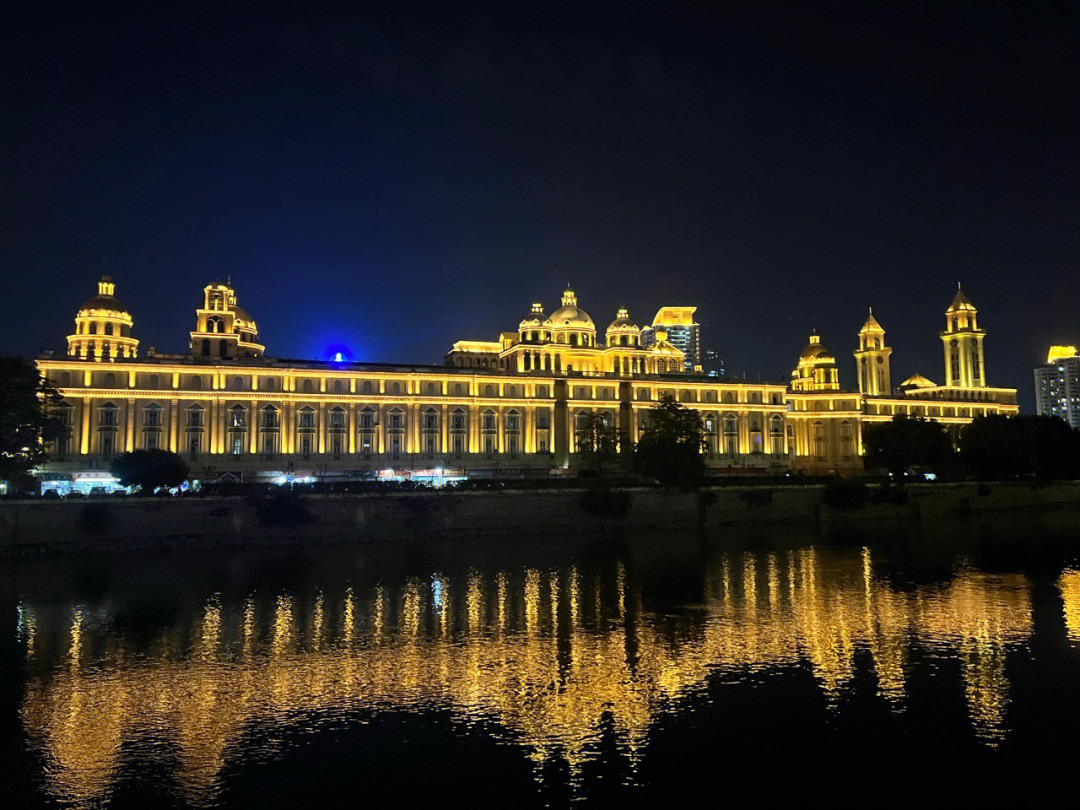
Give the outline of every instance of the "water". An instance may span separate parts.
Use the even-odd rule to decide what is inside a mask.
[[[693,797],[694,802],[805,800],[840,804],[1033,800],[1070,784],[1080,707],[1080,566],[927,548],[926,541],[834,545],[797,537],[640,538],[520,543],[509,537],[462,543],[74,557],[5,562],[4,689],[15,806],[218,807],[357,805],[386,800],[405,805],[561,806],[580,801],[650,806]]]

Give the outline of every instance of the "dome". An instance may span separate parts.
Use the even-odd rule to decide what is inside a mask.
[[[114,297],[113,293],[115,286],[109,276],[103,276],[98,283],[98,294],[89,299],[80,306],[78,312],[79,316],[90,311],[114,313],[122,315],[130,315],[125,307]]]
[[[242,321],[250,325],[254,328],[255,327],[255,323],[252,317],[243,309],[238,306],[234,305],[232,309],[234,314],[234,320],[238,321]]]
[[[619,308],[616,319],[607,327],[607,331],[640,332],[639,327],[629,318],[629,314],[627,308]]]
[[[901,389],[910,388],[921,388],[936,387],[937,384],[920,374],[916,373],[904,381],[900,386]]]
[[[827,350],[820,342],[820,338],[817,334],[810,335],[810,342],[800,354],[800,361],[813,360],[823,360],[832,361],[833,359]]]
[[[546,317],[543,310],[543,306],[541,302],[534,302],[531,307],[529,312],[521,321],[519,325],[519,330],[529,328],[539,327],[544,324]]]
[[[583,310],[578,307],[575,293],[569,287],[562,296],[562,306],[549,315],[546,323],[553,328],[577,328],[595,331],[595,326],[590,316]]]

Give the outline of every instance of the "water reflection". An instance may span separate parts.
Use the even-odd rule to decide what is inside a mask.
[[[46,788],[57,798],[84,804],[107,796],[125,762],[134,757],[164,763],[187,801],[212,804],[229,757],[274,755],[270,750],[252,750],[251,729],[334,723],[358,711],[449,709],[461,722],[494,724],[507,743],[521,747],[540,772],[553,759],[565,764],[572,778],[596,752],[604,725],[612,726],[620,755],[634,765],[657,718],[689,695],[705,692],[713,675],[731,682],[808,666],[827,704],[836,707],[864,660],[870,660],[880,700],[903,712],[913,654],[959,661],[971,726],[989,746],[1006,735],[1009,692],[1005,655],[1033,632],[1029,584],[1023,576],[989,574],[961,566],[949,581],[901,591],[876,574],[870,550],[841,555],[808,548],[790,552],[717,554],[705,564],[701,602],[664,613],[651,612],[625,561],[615,560],[585,574],[576,565],[433,574],[377,584],[250,594],[240,601],[211,594],[197,609],[186,611],[149,640],[133,641],[113,623],[110,605],[19,605],[19,634],[28,671],[21,720],[45,761]],[[1069,634],[1080,639],[1080,572],[1067,572],[1061,579]]]

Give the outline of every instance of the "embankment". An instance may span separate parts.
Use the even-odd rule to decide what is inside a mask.
[[[650,529],[672,531],[729,525],[802,524],[811,534],[826,528],[849,525],[868,527],[915,524],[937,520],[1058,515],[1057,522],[1080,527],[1080,483],[1044,485],[1014,484],[914,484],[901,490],[870,490],[868,503],[846,508],[826,505],[824,486],[722,487],[689,494],[652,489],[625,490],[627,495],[590,504],[585,490],[478,492],[411,492],[356,495],[314,495],[255,502],[240,498],[109,498],[86,501],[19,500],[0,503],[0,554],[20,554],[53,549],[164,547],[194,543],[252,545],[320,540],[361,541],[495,535],[503,537],[557,536],[564,533]]]

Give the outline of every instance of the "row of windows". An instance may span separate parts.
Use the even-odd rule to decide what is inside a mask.
[[[130,326],[126,324],[116,324],[107,321],[100,324],[95,321],[85,321],[79,320],[76,325],[76,334],[81,334],[94,335],[101,334],[107,336],[115,335],[122,337],[130,337]]]

